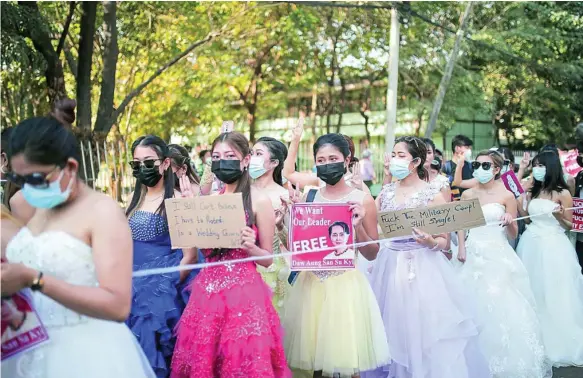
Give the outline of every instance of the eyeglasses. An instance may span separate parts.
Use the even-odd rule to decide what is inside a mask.
[[[491,169],[492,165],[492,163],[490,162],[481,162],[475,161],[473,162],[472,163],[472,169],[475,170],[479,169],[481,167],[485,170],[487,171]]]
[[[37,172],[26,175],[19,175],[13,172],[9,172],[6,174],[6,178],[18,186],[22,187],[26,184],[40,189],[47,188],[50,183],[50,178],[55,171],[58,167],[57,165],[51,172],[45,173]]]
[[[155,167],[156,166],[156,162],[160,161],[160,159],[149,159],[141,161],[136,160],[132,161],[129,162],[130,167],[135,171],[139,170],[142,165],[146,168],[150,169]]]

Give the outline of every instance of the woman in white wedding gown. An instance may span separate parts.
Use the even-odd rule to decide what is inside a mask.
[[[533,159],[533,176],[535,180],[533,186],[526,195],[528,211],[523,210],[519,198],[519,209],[522,215],[531,214],[527,227],[518,244],[517,251],[531,277],[530,281],[537,305],[537,310],[541,324],[546,352],[549,359],[555,366],[583,365],[583,278],[575,250],[564,230],[571,229],[572,210],[563,210],[573,206],[573,202],[562,173],[559,157],[552,152],[542,152]]]
[[[517,210],[515,198],[498,179],[504,159],[497,151],[483,151],[477,155],[476,159],[472,164],[474,176],[479,182],[474,188],[466,190],[462,195],[462,200],[479,199],[487,225],[466,231],[460,231],[458,235],[459,242],[458,260],[463,262],[458,271],[465,285],[472,291],[478,310],[478,323],[481,328],[480,345],[488,361],[493,378],[543,378],[552,376],[551,366],[546,361],[533,295],[530,287],[528,275],[523,265],[508,242],[507,235],[515,239],[517,232],[517,225],[514,220]],[[468,238],[464,241],[466,232],[470,232]]]
[[[72,133],[54,118],[33,118],[24,121],[15,128],[11,137],[9,153],[12,169],[10,179],[21,187],[25,200],[37,210],[29,223],[9,243],[6,250],[7,263],[1,263],[2,296],[9,295],[26,288],[33,290],[33,304],[48,332],[49,343],[23,352],[2,362],[2,376],[13,378],[122,378],[155,377],[135,338],[123,322],[129,313],[131,296],[132,242],[130,231],[124,214],[114,200],[87,187],[77,176],[80,158],[79,145]]]

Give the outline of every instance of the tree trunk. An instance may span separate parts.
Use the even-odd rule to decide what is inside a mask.
[[[462,16],[459,28],[457,32],[453,48],[445,68],[445,72],[441,80],[438,91],[430,117],[426,132],[424,137],[431,138],[432,134],[436,127],[437,120],[445,95],[451,79],[455,63],[458,57],[461,45],[470,16],[473,5],[471,0],[467,5],[464,13]]]
[[[36,50],[43,56],[47,63],[45,74],[49,100],[52,105],[57,100],[67,97],[62,65],[52,45],[50,36],[47,31],[48,25],[43,26],[35,23],[35,21],[41,23],[46,23],[39,10],[36,2],[19,2],[18,5],[22,7],[26,7],[27,11],[31,13],[31,17],[30,22],[23,25],[22,34],[23,36],[31,39]]]
[[[423,117],[425,110],[423,107],[419,113],[418,111],[417,118],[417,124],[415,128],[415,136],[419,137],[420,135],[421,130],[422,126]]]
[[[340,109],[338,113],[338,119],[336,129],[336,133],[340,133],[341,129],[344,110],[345,106],[346,96],[346,86],[345,79],[343,78],[341,70],[339,70],[339,79],[341,84],[340,103]]]
[[[102,73],[101,90],[95,128],[95,132],[102,132],[108,128],[108,123],[113,113],[115,87],[116,71],[117,62],[119,53],[117,39],[116,14],[116,1],[106,1],[104,4],[104,26],[103,24],[104,36],[103,71]]]
[[[312,133],[311,140],[311,144],[315,143],[317,133],[316,129],[316,125],[317,103],[317,85],[316,83],[313,87],[312,97],[311,108],[310,116],[311,122],[311,127]]]
[[[385,132],[385,150],[390,153],[392,151],[395,139],[395,131],[397,124],[397,100],[399,61],[399,47],[400,39],[399,20],[397,8],[393,7],[391,11],[389,58],[389,67],[388,71],[389,73],[387,91],[387,101],[386,106],[387,122]]]
[[[81,18],[80,29],[79,55],[77,77],[77,125],[81,128],[91,130],[91,86],[91,74],[93,50],[93,41],[95,33],[95,26],[97,6],[97,2],[86,1],[82,3],[82,9],[83,13]]]

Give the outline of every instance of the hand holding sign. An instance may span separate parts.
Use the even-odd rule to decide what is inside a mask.
[[[359,227],[361,225],[364,218],[366,214],[366,211],[362,203],[354,202],[348,202],[349,206],[350,205],[349,209],[352,213],[353,219],[353,224],[355,228]]]
[[[251,255],[255,254],[253,252],[258,248],[256,244],[256,240],[257,236],[255,231],[251,228],[247,226],[241,230],[241,244],[244,249],[248,251],[250,255]]]
[[[226,121],[225,120],[222,124],[221,130],[221,134],[223,133],[232,132],[234,129],[234,121],[230,120]]]

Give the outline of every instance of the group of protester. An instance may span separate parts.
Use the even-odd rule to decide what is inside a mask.
[[[2,211],[2,296],[9,296],[28,287],[34,292],[34,305],[49,334],[50,342],[2,362],[2,373],[9,377],[128,377],[276,377],[529,378],[552,377],[552,366],[583,365],[583,274],[568,234],[573,222],[573,196],[580,196],[581,183],[564,174],[557,148],[547,145],[532,160],[526,155],[517,167],[510,150],[499,148],[473,153],[471,140],[461,135],[452,140],[453,161],[443,164],[432,140],[408,136],[398,138],[385,161],[384,187],[375,201],[368,188],[375,178],[370,171],[368,151],[359,167],[351,138],[335,133],[320,136],[312,146],[316,172],[297,172],[295,163],[303,130],[301,121],[293,131],[290,145],[266,136],[251,144],[243,134],[230,130],[220,133],[196,167],[184,146],[170,145],[155,135],[140,136],[133,144],[130,165],[137,183],[125,211],[111,198],[88,187],[79,177],[80,147],[70,128],[74,107],[68,104],[50,116],[28,119],[2,134],[2,178],[8,180]],[[290,250],[288,243],[290,205],[303,202],[349,204],[352,215],[357,269],[290,272],[288,257],[278,256]],[[240,248],[172,249],[165,199],[241,193],[246,217]],[[479,199],[487,225],[448,234],[431,235],[417,228],[408,236],[380,240],[377,213],[436,206],[459,200]],[[184,270],[132,278],[132,272],[155,268],[179,267],[201,262],[225,262],[198,270]],[[518,198],[500,182],[502,173],[515,170],[526,192]],[[253,255],[258,261],[228,263]],[[524,216],[525,227],[515,220]]]

